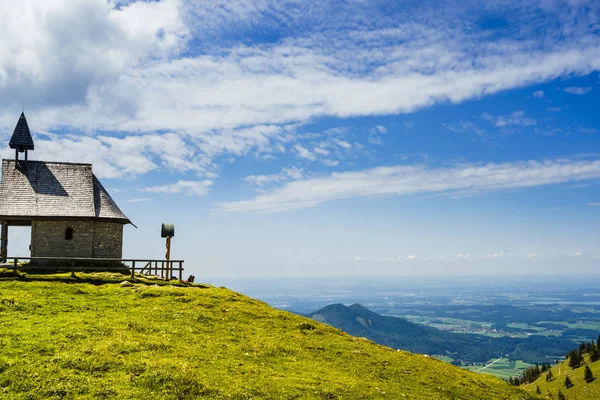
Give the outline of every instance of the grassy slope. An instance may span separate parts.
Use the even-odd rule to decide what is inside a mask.
[[[65,276],[61,279],[37,277],[33,280],[0,280],[0,398],[13,399],[60,398],[116,398],[191,399],[205,396],[209,398],[254,399],[333,398],[348,399],[400,398],[421,399],[528,399],[537,397],[493,377],[472,373],[431,358],[393,350],[290,313],[277,310],[263,303],[223,288],[154,286],[139,281],[132,287],[124,287],[108,281],[125,278],[106,275],[82,275],[85,279],[79,282]],[[301,323],[311,323],[316,329],[301,329]]]
[[[521,386],[534,394],[537,386],[541,387],[540,388],[542,395],[550,393],[556,400],[559,388],[567,399],[588,400],[595,400],[600,399],[600,361],[588,364],[594,375],[597,379],[587,384],[583,378],[585,365],[575,369],[571,369],[568,365],[568,361],[564,361],[552,367],[552,371],[554,378],[551,382],[546,382],[546,378],[547,372],[543,374],[534,382],[526,385]],[[566,375],[569,376],[574,384],[571,388],[567,389],[564,385]]]

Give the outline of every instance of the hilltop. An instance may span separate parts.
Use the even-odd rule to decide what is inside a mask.
[[[275,309],[262,302],[225,289],[201,285],[187,287],[154,282],[140,278],[130,283],[118,284],[126,277],[112,274],[82,274],[77,279],[66,276],[40,276],[0,280],[0,399],[78,398],[120,398],[193,399],[201,397],[235,399],[358,399],[362,398],[459,399],[533,399],[538,397],[491,376],[479,375],[431,358],[381,346],[362,338],[353,337],[339,330],[291,313]]]
[[[550,382],[546,380],[548,372],[542,373],[538,379],[531,383],[520,386],[532,393],[536,393],[536,387],[540,388],[541,395],[548,397],[551,395],[553,399],[557,399],[559,389],[566,399],[579,400],[595,400],[600,399],[600,361],[590,362],[589,357],[585,356],[585,364],[575,369],[569,367],[568,359],[557,364],[551,368],[553,378]],[[584,378],[584,370],[586,365],[588,365],[596,379],[588,383]],[[565,379],[568,375],[574,385],[569,388],[565,388]]]
[[[520,359],[531,363],[545,361],[547,356],[562,356],[573,347],[574,342],[564,338],[551,338],[533,335],[528,338],[512,338],[508,337],[492,338],[480,335],[449,332],[432,327],[414,323],[398,317],[384,316],[370,310],[359,304],[348,306],[341,304],[332,304],[307,315],[308,317],[335,327],[356,336],[363,336],[380,344],[417,353],[446,356],[456,360],[471,362],[481,362],[509,354],[511,359]]]

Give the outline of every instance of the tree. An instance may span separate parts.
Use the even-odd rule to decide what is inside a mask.
[[[581,353],[576,350],[573,350],[567,354],[567,356],[569,360],[569,367],[574,368],[572,369],[578,368],[581,364],[582,358]]]
[[[552,380],[553,378],[552,370],[549,370],[547,375],[546,376],[546,381],[548,382]]]
[[[590,362],[594,362],[600,359],[600,346],[593,346],[591,349],[590,354],[590,358],[589,356]]]
[[[567,375],[565,379],[565,382],[564,383],[566,388],[569,388],[573,386],[573,385],[572,381],[568,375]]]
[[[536,385],[536,392],[537,394],[541,394],[541,391],[538,385]]]
[[[558,392],[558,400],[566,400],[565,396],[564,396],[560,390]]]
[[[584,372],[584,378],[587,383],[592,382],[595,378],[589,366],[586,365]]]

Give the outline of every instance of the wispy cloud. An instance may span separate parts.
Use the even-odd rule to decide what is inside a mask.
[[[156,193],[161,194],[169,194],[182,193],[186,195],[202,196],[207,194],[210,186],[214,183],[210,180],[192,181],[180,180],[175,183],[166,185],[150,187],[143,189],[144,192]]]
[[[129,199],[128,202],[133,203],[144,202],[151,201],[151,199],[149,198],[136,198],[132,199]]]
[[[317,156],[304,147],[298,144],[297,143],[294,147],[299,157],[302,158],[312,161],[316,160]]]
[[[468,121],[459,121],[458,123],[452,124],[447,123],[442,125],[444,128],[452,132],[457,133],[466,133],[471,132],[481,136],[485,135],[485,130],[479,127],[473,123]]]
[[[292,166],[293,167],[287,168],[282,168],[281,172],[277,174],[265,175],[251,175],[244,178],[244,182],[245,181],[255,186],[260,187],[264,187],[274,183],[278,183],[289,180],[298,180],[304,178],[303,169]]]
[[[488,113],[481,114],[483,118],[493,123],[498,127],[504,127],[512,125],[519,126],[529,126],[534,125],[538,122],[532,118],[526,117],[523,111],[516,111],[511,114],[507,116],[493,116]]]
[[[538,90],[534,92],[533,93],[533,97],[536,98],[543,98],[545,94],[543,90]]]
[[[588,203],[588,206],[596,207],[600,207],[600,202],[592,202]]]
[[[249,200],[217,203],[217,209],[223,212],[277,212],[312,207],[327,201],[357,197],[388,195],[404,196],[422,193],[433,193],[453,195],[464,193],[481,193],[493,191],[579,181],[600,178],[600,160],[575,160],[562,159],[558,160],[532,161],[496,164],[492,163],[479,165],[469,164],[461,164],[447,168],[431,168],[425,165],[382,167],[352,172],[333,173],[329,176],[311,178],[290,182]]]
[[[109,178],[146,173],[166,165],[182,172],[215,174],[218,155],[244,156],[252,152],[268,153],[286,146],[306,161],[318,158],[308,145],[289,139],[296,135],[292,126],[326,116],[342,118],[400,114],[442,103],[458,103],[494,93],[600,69],[600,49],[591,12],[584,16],[577,12],[579,5],[563,4],[545,7],[529,2],[517,4],[465,2],[415,3],[412,12],[393,12],[375,2],[318,2],[255,0],[196,2],[180,0],[114,2],[103,0],[34,0],[17,2],[2,0],[0,18],[3,42],[12,44],[0,47],[0,128],[11,129],[23,104],[36,114],[35,130],[57,133],[56,146],[71,145],[73,159],[85,157],[91,139],[65,139],[63,132],[104,133],[104,146],[94,160]],[[183,157],[151,150],[135,160],[132,152],[125,151],[136,136],[168,132],[185,144]],[[520,28],[517,33],[509,33],[501,40],[477,29],[476,20],[492,11],[511,13]],[[536,120],[516,115],[493,117],[496,126],[530,125]],[[257,26],[272,28],[273,40],[262,44],[253,40],[252,29]],[[131,156],[131,165],[113,155],[120,151]],[[340,139],[341,148],[357,147],[353,143]],[[588,9],[598,10],[593,1],[583,1]],[[110,155],[104,150],[108,147],[116,153]],[[547,20],[557,21],[548,27]]]
[[[577,95],[582,95],[586,94],[591,91],[592,91],[592,88],[590,87],[568,87],[563,90],[567,93]]]
[[[501,251],[494,253],[485,255],[484,258],[494,259],[499,258],[503,258],[504,256],[504,251],[501,250]]]

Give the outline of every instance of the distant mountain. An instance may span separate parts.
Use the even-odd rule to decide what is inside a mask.
[[[333,304],[306,315],[314,320],[325,323],[342,330],[355,336],[365,337],[377,343],[397,349],[403,349],[411,352],[434,355],[447,355],[459,362],[482,362],[493,358],[507,355],[513,359],[520,359],[531,363],[546,361],[546,356],[560,357],[573,347],[573,341],[562,338],[551,338],[533,335],[525,339],[507,337],[493,338],[480,335],[456,333],[445,331],[419,324],[413,323],[401,318],[380,315],[358,304],[347,306],[340,304]]]

